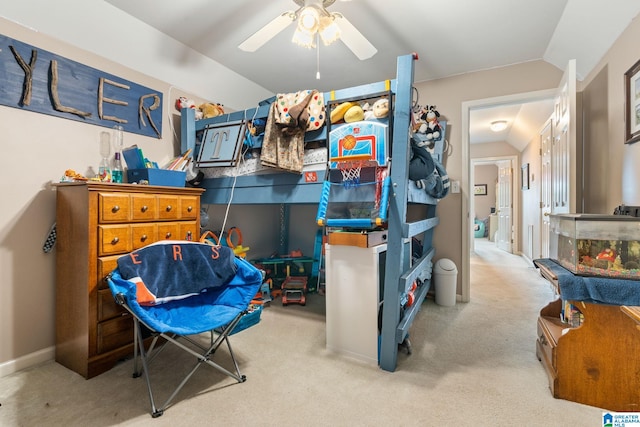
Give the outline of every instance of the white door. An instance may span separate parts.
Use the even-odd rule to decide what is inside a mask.
[[[579,185],[579,178],[582,174],[581,165],[582,150],[578,150],[576,139],[577,109],[576,100],[576,65],[575,60],[570,60],[567,66],[554,98],[554,111],[549,122],[550,131],[541,133],[542,141],[541,206],[542,210],[541,221],[541,247],[542,257],[548,257],[549,249],[549,214],[581,212],[582,207],[579,202],[582,198],[582,190]],[[549,138],[545,147],[545,137]]]
[[[540,258],[549,258],[549,230],[550,220],[549,216],[552,212],[551,203],[551,150],[553,134],[552,133],[553,126],[552,119],[548,120],[540,135],[541,159],[541,169],[540,174],[541,178],[540,195],[540,206],[541,210],[540,221]]]
[[[577,169],[579,162],[576,144],[576,93],[575,60],[571,60],[562,78],[554,103],[553,133],[551,157],[552,165],[551,171],[552,201],[552,214],[577,212]]]
[[[511,161],[505,160],[497,163],[498,169],[498,191],[496,203],[497,204],[498,228],[496,239],[497,247],[510,253],[512,252],[512,235],[513,231],[512,218],[512,170]]]

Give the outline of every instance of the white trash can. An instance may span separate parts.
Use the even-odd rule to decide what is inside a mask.
[[[434,268],[435,301],[438,305],[447,306],[454,306],[456,301],[457,274],[458,272],[457,268],[454,262],[449,259],[444,258],[437,261]]]

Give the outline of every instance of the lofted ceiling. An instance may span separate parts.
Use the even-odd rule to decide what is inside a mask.
[[[185,50],[184,62],[188,66],[188,47],[203,54],[274,93],[284,93],[309,88],[327,91],[395,78],[397,56],[415,52],[419,58],[415,65],[414,81],[419,82],[541,59],[563,70],[570,59],[576,59],[578,79],[585,78],[616,39],[640,11],[640,0],[608,0],[604,6],[602,0],[458,0],[454,1],[430,0],[337,0],[327,9],[331,12],[341,12],[377,49],[377,54],[361,62],[340,40],[328,46],[320,44],[318,49],[307,49],[290,42],[295,25],[291,25],[254,52],[244,52],[237,46],[271,20],[288,10],[294,11],[299,7],[294,0],[233,0],[212,2],[208,0],[105,0],[105,1],[184,44]],[[491,121],[491,108],[472,116],[472,142],[484,142],[497,136],[478,133],[485,127],[473,123],[476,118]],[[510,106],[494,113],[507,118],[514,125],[525,117],[532,106]],[[504,137],[518,133],[520,128],[532,127],[536,124],[523,124],[505,131]],[[321,79],[315,79],[319,69]]]

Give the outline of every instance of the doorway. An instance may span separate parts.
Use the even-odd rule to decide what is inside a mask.
[[[474,189],[472,161],[470,157],[470,118],[472,110],[495,107],[503,105],[520,104],[554,99],[556,89],[551,89],[471,101],[462,103],[462,159],[463,165],[461,183],[461,190],[468,196],[462,198],[463,230],[469,231],[462,233],[462,263],[463,267],[461,273],[461,302],[468,302],[470,298],[470,279],[471,269],[470,256],[473,246],[473,229],[472,225],[474,218],[473,206]],[[512,215],[513,226],[511,232],[513,239],[514,248],[518,247],[516,238],[519,234],[520,212],[514,211]],[[511,182],[512,188],[519,188],[514,182],[518,179],[514,171],[519,170],[519,158],[517,154],[512,164],[512,171]],[[520,203],[518,191],[512,191],[513,198],[511,202],[514,209],[518,209]]]
[[[517,169],[518,157],[514,155],[508,156],[496,156],[471,159],[470,180],[474,187],[479,186],[488,190],[482,194],[474,194],[470,199],[470,217],[475,219],[471,225],[473,234],[470,238],[470,253],[475,251],[475,243],[477,238],[484,238],[496,245],[497,248],[508,253],[513,253],[513,246],[518,242],[514,220],[519,216],[517,197],[518,193],[513,190],[517,188],[516,175],[510,172]],[[484,229],[482,233],[478,232],[478,228]]]

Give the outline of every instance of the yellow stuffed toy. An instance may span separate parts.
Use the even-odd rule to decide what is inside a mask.
[[[355,104],[348,109],[345,113],[343,118],[346,123],[350,123],[363,120],[364,118],[364,112],[363,108],[359,105]]]
[[[223,105],[219,104],[209,103],[203,103],[198,106],[198,109],[202,112],[204,120],[205,119],[219,116],[224,114],[224,109]]]
[[[354,103],[350,102],[343,102],[332,109],[330,116],[330,120],[332,124],[337,123],[344,120],[344,116],[348,109],[355,105]]]

